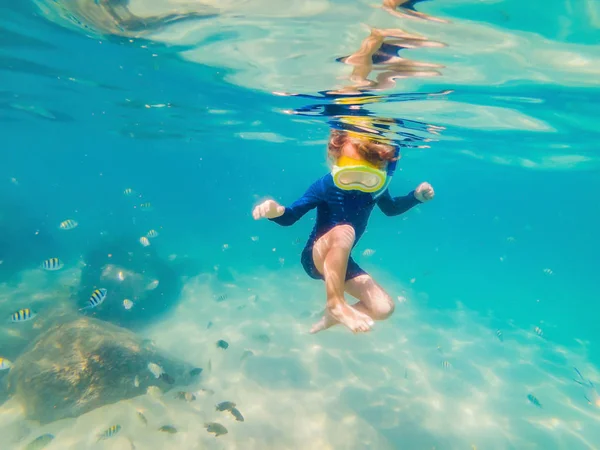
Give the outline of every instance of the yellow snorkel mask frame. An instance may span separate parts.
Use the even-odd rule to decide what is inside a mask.
[[[332,170],[333,181],[337,187],[343,190],[356,190],[367,193],[374,193],[382,189],[386,184],[388,174],[377,166],[366,161],[352,158],[345,156],[340,156],[333,167]]]
[[[394,158],[387,162],[387,166],[383,169],[374,164],[364,160],[360,160],[341,155],[337,160],[332,169],[332,175],[334,183],[337,187],[343,190],[356,190],[367,193],[373,194],[375,198],[379,197],[387,188],[395,171],[400,152],[397,144],[391,140],[378,136],[376,140],[377,141],[394,147]],[[364,134],[351,131],[347,131],[348,135],[355,137],[364,138]]]

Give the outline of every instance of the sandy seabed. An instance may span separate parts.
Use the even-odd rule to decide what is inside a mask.
[[[204,369],[197,385],[177,387],[161,396],[146,395],[100,408],[75,419],[66,419],[43,426],[24,419],[20,406],[10,399],[0,408],[0,431],[5,448],[21,448],[43,433],[56,435],[46,450],[95,448],[126,449],[377,449],[600,449],[600,407],[586,402],[584,389],[573,381],[575,366],[588,378],[598,381],[600,372],[587,361],[586,343],[574,339],[572,348],[561,347],[531,331],[505,325],[500,342],[489,319],[458,304],[454,311],[438,311],[427,306],[424,294],[391,282],[383,283],[397,300],[395,315],[366,335],[353,335],[339,327],[312,336],[307,331],[318,318],[324,305],[322,285],[290,269],[236,277],[235,284],[219,284],[213,275],[203,275],[187,280],[181,300],[171,313],[143,330],[141,334],[172,355]],[[46,287],[58,280],[38,271],[25,276],[19,286],[1,286],[0,313],[8,313],[15,303],[10,297],[29,298],[38,307],[51,300],[32,291],[34,286]],[[3,340],[22,344],[35,330],[4,325]],[[235,402],[246,420],[238,423],[229,412],[216,412],[215,404],[226,400]],[[228,434],[216,438],[203,428],[206,422],[219,422],[228,429]],[[96,442],[98,434],[114,424],[122,425],[119,434],[107,440]],[[179,389],[195,393],[196,400],[188,403],[175,397]],[[61,274],[64,289],[78,274],[73,271]],[[175,435],[158,431],[162,425],[173,425],[178,431]],[[230,344],[226,351],[215,346],[221,338]],[[542,405],[534,406],[527,398],[532,393]],[[136,411],[144,412],[149,424],[141,422]]]

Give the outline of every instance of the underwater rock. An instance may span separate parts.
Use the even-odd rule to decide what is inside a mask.
[[[93,291],[99,287],[107,290],[107,298],[101,305],[88,311],[88,315],[115,323],[121,326],[133,328],[146,324],[153,319],[159,319],[172,307],[179,298],[182,287],[180,276],[172,264],[160,258],[153,247],[142,247],[134,236],[123,236],[116,239],[101,240],[98,245],[84,256],[85,264],[81,273],[81,281],[75,301],[78,307],[84,307]],[[131,308],[126,308],[123,302],[126,298],[134,304]]]
[[[28,419],[46,423],[65,418],[78,416],[99,407],[144,394],[149,386],[159,386],[164,391],[171,389],[172,385],[155,378],[147,368],[149,360],[159,364],[174,380],[179,385],[185,385],[195,380],[190,374],[193,366],[162,355],[159,350],[143,347],[141,339],[128,330],[89,317],[80,317],[73,320],[54,325],[40,336],[14,363],[7,377],[7,389],[22,406]],[[133,383],[137,376],[138,383]]]

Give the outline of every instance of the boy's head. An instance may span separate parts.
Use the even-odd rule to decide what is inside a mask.
[[[340,156],[345,156],[354,159],[363,160],[378,167],[383,168],[389,162],[398,159],[395,154],[395,150],[393,146],[376,141],[365,136],[360,136],[348,133],[347,131],[332,129],[330,134],[330,138],[328,144],[328,160],[334,165]]]

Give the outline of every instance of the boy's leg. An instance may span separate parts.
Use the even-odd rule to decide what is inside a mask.
[[[368,315],[375,320],[385,320],[393,313],[395,306],[393,300],[381,286],[375,282],[371,276],[367,274],[363,274],[349,280],[345,284],[345,291],[360,301],[353,305],[353,308]],[[325,317],[313,326],[312,333],[318,332],[337,324],[338,323]]]
[[[375,320],[386,320],[394,311],[395,305],[393,300],[389,294],[368,274],[363,274],[349,280],[345,284],[345,291],[360,301],[352,306],[363,311]]]
[[[360,311],[349,306],[344,299],[345,279],[348,261],[355,237],[354,229],[349,225],[338,225],[317,240],[313,248],[313,260],[317,269],[324,277],[326,288],[327,302],[325,315],[322,321],[315,325],[311,331],[313,333],[339,322],[354,332],[364,332],[369,330],[373,322],[369,316]]]

